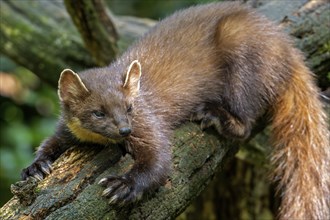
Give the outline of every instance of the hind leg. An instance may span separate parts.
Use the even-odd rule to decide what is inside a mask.
[[[228,112],[218,104],[213,103],[211,104],[206,104],[199,106],[195,112],[192,116],[192,121],[200,121],[201,129],[204,130],[208,128],[212,127],[216,129],[218,133],[226,137],[233,138],[242,139],[246,139],[250,134],[251,130],[251,126],[249,123],[245,123],[241,120]]]

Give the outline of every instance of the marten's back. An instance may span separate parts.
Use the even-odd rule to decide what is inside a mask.
[[[101,95],[105,97],[113,97],[112,93],[116,93],[121,85],[128,67],[132,61],[137,60],[141,63],[142,71],[140,95],[144,100],[150,108],[165,115],[169,122],[186,120],[200,103],[218,103],[225,106],[228,102],[234,102],[240,104],[244,102],[255,103],[244,110],[244,103],[237,108],[249,115],[261,114],[286,85],[291,74],[290,67],[294,59],[300,59],[299,54],[295,52],[285,34],[282,33],[276,25],[247,7],[236,3],[213,3],[182,10],[163,20],[153,28],[143,37],[134,44],[115,62],[107,70],[101,69],[93,74],[82,74],[83,81],[91,82],[96,91],[101,91]],[[238,89],[250,94],[251,100],[242,100]],[[112,83],[104,83],[106,80]],[[114,86],[110,90],[108,86]]]
[[[140,60],[142,68],[141,90],[152,93],[151,102],[155,101],[155,94],[167,108],[175,107],[178,113],[194,108],[194,104],[207,101],[208,97],[213,101],[217,99],[221,101],[222,88],[224,83],[228,83],[228,79],[241,81],[246,77],[247,86],[255,88],[256,96],[267,94],[270,96],[274,94],[278,87],[288,76],[286,65],[291,52],[287,48],[288,41],[275,25],[246,7],[236,3],[214,3],[187,9],[176,13],[162,21],[126,52],[121,59],[128,60]],[[244,69],[243,74],[235,75],[235,68]]]

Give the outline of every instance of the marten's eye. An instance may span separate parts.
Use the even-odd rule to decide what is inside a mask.
[[[103,111],[95,110],[97,111],[93,111],[92,114],[93,116],[99,119],[101,119],[105,117],[105,113],[101,112]]]
[[[129,104],[128,109],[127,107],[127,111],[128,113],[132,112],[132,104]]]

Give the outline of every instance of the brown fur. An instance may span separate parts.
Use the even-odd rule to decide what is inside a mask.
[[[284,93],[278,98],[273,108],[274,115],[272,124],[273,128],[274,150],[271,159],[275,167],[274,178],[279,184],[279,191],[282,196],[282,203],[280,213],[281,219],[329,219],[330,215],[330,167],[329,160],[330,156],[329,143],[329,131],[327,130],[326,117],[325,113],[321,111],[322,107],[321,103],[318,99],[318,91],[315,86],[313,81],[312,74],[303,64],[300,54],[297,51],[292,58],[292,67],[293,75],[289,82]]]
[[[278,183],[282,198],[280,219],[294,219],[303,218],[324,219],[329,218],[330,177],[329,172],[329,133],[326,123],[326,117],[318,97],[318,92],[311,73],[304,64],[302,56],[292,45],[288,37],[267,19],[236,3],[215,3],[196,7],[180,11],[162,21],[147,34],[128,49],[124,54],[108,67],[88,70],[77,75],[70,71],[64,71],[61,76],[59,90],[63,113],[56,134],[41,146],[34,163],[22,172],[23,179],[30,175],[45,176],[42,168],[66,149],[61,148],[54,153],[54,147],[69,141],[81,142],[82,141],[104,143],[124,140],[127,149],[134,157],[135,163],[131,170],[123,176],[111,176],[101,180],[100,184],[106,186],[103,195],[109,198],[111,203],[127,203],[139,198],[143,193],[164,184],[171,168],[170,138],[174,128],[192,117],[202,122],[202,127],[215,126],[219,132],[229,138],[247,139],[257,119],[269,112],[273,114],[274,148],[271,160],[275,167],[274,179]],[[105,137],[95,141],[96,134]]]

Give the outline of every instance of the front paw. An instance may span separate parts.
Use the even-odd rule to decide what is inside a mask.
[[[24,180],[25,180],[29,177],[33,177],[39,180],[41,180],[45,177],[50,174],[52,170],[51,161],[47,160],[38,160],[34,162],[30,165],[30,166],[22,170],[21,174],[21,178]]]
[[[103,191],[102,196],[104,196],[109,199],[109,204],[114,204],[123,205],[134,202],[138,200],[142,197],[143,193],[143,188],[145,187],[140,186],[132,179],[125,176],[110,176],[100,180],[99,183],[102,187],[103,186],[107,188]]]

